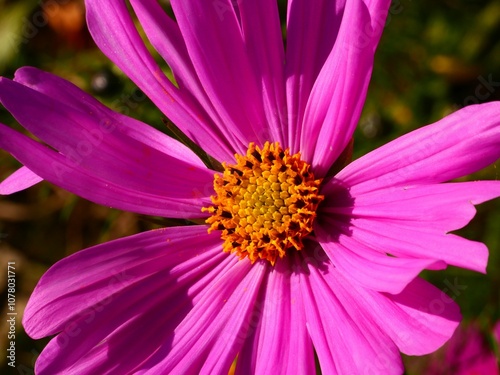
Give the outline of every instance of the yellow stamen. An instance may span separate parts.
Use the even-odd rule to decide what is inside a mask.
[[[212,214],[205,222],[210,225],[209,232],[220,229],[224,252],[235,252],[240,258],[249,257],[252,263],[259,259],[265,259],[274,265],[277,259],[285,256],[289,249],[303,250],[303,238],[312,232],[317,207],[324,197],[318,193],[321,180],[315,180],[308,164],[300,159],[300,153],[290,155],[289,149],[283,150],[278,143],[266,142],[261,149],[252,142],[245,156],[236,154],[237,165],[230,165],[223,163],[224,171],[222,175],[215,175],[214,186],[216,194],[211,197],[213,206],[201,209]]]

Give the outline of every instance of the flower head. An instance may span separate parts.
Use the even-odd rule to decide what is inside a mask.
[[[171,0],[175,21],[154,1],[129,1],[150,42],[173,71],[176,84],[168,79],[149,53],[123,0],[87,0],[87,23],[97,44],[151,99],[176,126],[205,151],[204,162],[190,148],[135,119],[113,112],[68,82],[33,68],[18,69],[14,80],[0,79],[0,101],[25,128],[45,144],[0,125],[0,145],[25,166],[0,185],[0,192],[9,193],[44,179],[94,202],[147,215],[187,219],[199,224],[145,232],[83,250],[55,264],[41,279],[26,308],[23,326],[33,338],[55,335],[37,360],[37,374],[76,373],[130,373],[145,374],[226,373],[236,358],[237,374],[310,374],[315,372],[315,352],[324,374],[370,373],[397,374],[403,372],[400,352],[418,356],[438,349],[453,333],[461,317],[454,300],[417,276],[424,269],[441,269],[449,265],[485,272],[487,252],[486,246],[448,233],[466,225],[475,214],[473,206],[500,195],[499,181],[443,183],[493,164],[500,156],[500,102],[467,107],[431,125],[412,132],[352,162],[337,173],[333,167],[350,144],[366,93],[375,52],[390,2],[386,0],[317,1],[295,0],[288,1],[286,50],[283,43],[276,1]]]
[[[246,156],[236,155],[237,165],[224,165],[224,174],[215,176],[214,189],[216,193],[212,198],[213,206],[201,209],[212,214],[206,221],[211,225],[209,231],[216,230],[222,231],[221,237],[224,241],[224,250],[237,253],[241,258],[248,256],[252,263],[259,259],[266,259],[274,266],[276,259],[286,257],[288,249],[300,250],[305,247],[301,239],[313,232],[313,224],[318,206],[325,197],[319,194],[320,179],[316,181],[309,165],[300,159],[300,154],[290,155],[289,149],[283,150],[278,143],[272,144],[266,142],[262,149],[251,143]]]

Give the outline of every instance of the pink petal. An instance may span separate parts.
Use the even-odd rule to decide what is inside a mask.
[[[360,0],[354,0],[346,3],[342,20],[334,46],[319,74],[314,84],[305,110],[300,141],[300,149],[305,160],[311,161],[316,176],[324,176],[352,138],[355,128],[360,116],[370,79],[375,51],[384,25],[387,12],[390,2],[385,0],[374,1],[368,6]]]
[[[475,322],[469,325],[462,325],[456,330],[454,335],[443,348],[444,356],[438,352],[430,358],[430,364],[427,370],[428,375],[454,372],[452,374],[463,375],[499,375],[499,369],[495,355],[488,343],[487,339],[478,324]]]
[[[88,249],[69,257],[54,266],[41,280],[28,306],[28,315],[25,319],[25,326],[40,325],[34,319],[52,322],[54,313],[60,322],[50,328],[63,331],[46,347],[37,364],[38,373],[76,373],[80,374],[113,373],[131,373],[158,349],[170,347],[169,337],[200,297],[200,293],[233,268],[238,259],[222,253],[219,236],[207,235],[205,226],[173,228],[145,233]],[[148,344],[132,338],[143,335],[148,338]],[[122,361],[124,355],[128,361]]]
[[[239,23],[232,4],[230,0],[219,0],[215,2],[207,2],[203,0],[185,1],[172,0],[171,4],[191,58],[196,71],[208,96],[217,110],[223,122],[217,125],[225,129],[225,134],[235,134],[232,144],[240,154],[246,152],[249,143],[253,141],[262,144],[267,140],[267,126],[264,109],[261,101],[262,95],[261,83],[255,74],[248,54],[246,50]]]
[[[15,82],[3,78],[0,82],[0,100],[13,114],[20,123],[61,153],[55,152],[5,127],[0,130],[4,137],[0,142],[4,148],[39,176],[57,185],[98,203],[132,211],[155,215],[181,216],[186,217],[184,213],[202,218],[201,207],[206,201],[211,189],[214,174],[197,161],[195,165],[168,154],[166,148],[160,146],[150,147],[148,135],[137,136],[143,127],[147,135],[149,127],[133,119],[121,132],[121,124],[129,119],[123,116],[117,121],[98,112],[85,112],[60,102]],[[193,154],[184,147],[175,147],[172,153],[180,156],[185,152],[186,160]],[[163,135],[167,145],[175,142]],[[48,111],[47,108],[57,108],[57,111]],[[162,143],[157,139],[156,144]],[[25,152],[29,147],[30,153]]]
[[[205,107],[207,97],[202,88],[189,56],[179,28],[176,22],[170,17],[167,14],[159,3],[153,0],[141,0],[143,1],[131,0],[131,4],[137,17],[149,40],[162,57],[167,63],[171,69],[181,90],[186,94],[193,94],[201,104]]]
[[[485,181],[404,187],[393,187],[362,194],[355,197],[347,197],[346,192],[339,181],[332,180],[321,193],[328,195],[317,222],[315,230],[318,240],[338,270],[346,277],[368,288],[391,293],[398,293],[423,269],[441,269],[447,263],[484,272],[488,256],[486,247],[481,243],[469,241],[448,233],[466,225],[475,215],[475,205],[500,195],[500,181]]]
[[[160,4],[155,0],[133,0],[131,3],[143,29],[151,43],[170,67],[173,73],[182,95],[187,97],[193,102],[199,104],[212,120],[214,124],[222,124],[223,122],[216,111],[206,93],[197,75],[188,53],[185,43],[177,23],[168,16]],[[222,135],[228,139],[234,138],[230,132]],[[219,133],[220,129],[215,126],[213,130]]]
[[[405,257],[401,258],[392,257],[374,249],[369,245],[359,242],[345,234],[341,234],[335,237],[331,236],[326,225],[315,227],[317,239],[335,267],[345,278],[367,289],[395,294],[399,293],[416,277],[425,269],[442,269],[447,266],[444,262],[433,259],[418,259]]]
[[[117,185],[110,181],[101,178],[90,171],[85,170],[66,157],[11,129],[0,124],[0,147],[10,153],[22,163],[28,166],[32,171],[58,186],[99,204],[148,215],[157,216],[185,218],[198,218],[206,216],[201,211],[201,206],[209,203],[208,198],[203,198],[202,190],[197,188],[187,195],[185,199],[179,198],[170,198],[164,195],[145,194],[142,190],[137,190],[121,185]],[[180,189],[177,185],[172,185],[171,191],[176,192],[172,189]],[[29,153],[22,151],[30,149]],[[182,190],[177,190],[178,194]]]
[[[87,21],[89,29],[98,47],[153,101],[160,110],[186,134],[212,156],[220,160],[232,160],[235,149],[229,144],[202,107],[196,102],[190,99],[191,95],[187,95],[174,86],[167,78],[147,50],[136,29],[129,13],[125,2],[117,0],[103,2],[94,0],[86,1]]]
[[[173,227],[146,232],[98,245],[76,253],[58,262],[47,271],[40,280],[31,297],[25,310],[23,323],[27,333],[34,338],[39,338],[53,334],[61,330],[66,323],[74,319],[78,313],[87,309],[95,303],[105,299],[150,275],[170,268],[213,249],[220,249],[221,244],[219,236],[215,233],[208,236],[206,226],[188,226],[177,228]]]
[[[301,274],[301,288],[304,298],[304,304],[308,330],[317,353],[322,373],[327,374],[361,374],[366,373],[401,374],[403,370],[402,363],[398,349],[386,333],[385,328],[374,323],[370,315],[384,312],[375,310],[361,299],[357,298],[356,291],[351,291],[352,286],[340,276],[332,266],[328,264],[328,271],[320,273],[316,267],[308,267],[308,271]]]
[[[306,314],[309,310],[310,333],[322,366],[324,358],[332,358],[329,363],[340,373],[363,373],[363,370],[372,373],[402,373],[398,351],[411,355],[422,355],[435,351],[451,337],[461,318],[458,307],[454,301],[443,292],[420,278],[415,278],[399,295],[390,295],[373,291],[350,283],[336,271],[332,265],[327,264],[321,273],[314,267],[309,267],[309,277],[303,276],[303,280],[307,279],[309,287],[304,289],[305,296],[317,305],[316,313],[313,305],[306,304]],[[334,331],[343,332],[342,336],[336,340],[331,336]],[[346,352],[353,348],[351,354],[341,354],[344,346]],[[320,330],[318,324],[326,329],[324,333]],[[367,353],[362,355],[361,349]],[[326,373],[336,373],[332,370]]]
[[[75,320],[67,323],[62,331],[46,347],[38,359],[36,366],[37,373],[53,374],[58,373],[92,374],[113,373],[131,373],[155,352],[169,343],[166,339],[192,307],[192,300],[218,275],[232,265],[228,257],[224,257],[220,249],[206,253],[213,258],[205,262],[201,259],[181,265],[181,269],[186,272],[176,280],[170,277],[182,274],[166,270],[155,274],[105,299],[82,311]],[[138,337],[149,337],[147,346],[142,340],[133,340]],[[151,293],[144,296],[145,289]],[[149,322],[148,326],[143,325],[145,321]]]
[[[4,180],[0,182],[0,195],[9,195],[21,191],[30,187],[38,183],[44,179],[34,173],[26,167],[23,166],[14,172]]]
[[[428,185],[422,185],[402,187],[391,187],[356,196],[351,199],[339,200],[334,197],[338,188],[334,186],[339,181],[331,181],[322,192],[333,197],[321,211],[328,215],[342,215],[346,217],[356,217],[383,221],[388,220],[444,233],[462,228],[469,223],[476,213],[474,206],[496,197],[500,196],[500,181],[482,181]]]
[[[285,147],[289,146],[285,137],[286,115],[285,80],[284,72],[285,58],[282,33],[277,1],[261,0],[239,1],[238,8],[244,42],[255,75],[261,79],[262,91],[261,95],[269,131],[265,138],[270,141],[278,141]]]
[[[172,343],[163,350],[157,352],[146,362],[141,366],[143,370],[136,373],[140,374],[177,373],[181,374],[191,372],[199,374],[227,373],[242,345],[245,332],[251,322],[250,318],[260,285],[266,273],[267,263],[257,263],[252,266],[249,261],[238,261],[235,256],[236,263],[223,275],[215,280],[213,284],[205,288],[199,300],[195,301],[192,309],[178,326],[172,336],[165,338]]]
[[[238,356],[236,374],[241,375],[250,373],[255,374],[309,374],[315,372],[314,356],[310,339],[306,330],[306,323],[301,302],[301,297],[299,292],[298,275],[290,271],[292,266],[286,259],[277,262],[274,268],[268,275],[264,290],[254,308],[252,319],[253,324],[250,328],[248,334],[249,336]]]
[[[435,231],[431,231],[427,228],[421,228],[410,225],[405,225],[393,220],[378,220],[357,218],[350,221],[349,235],[358,242],[377,251],[398,257],[409,258],[432,259],[445,262],[446,264],[485,273],[488,256],[488,250],[483,243],[468,240],[455,235]]]
[[[350,164],[336,176],[345,186],[349,186],[352,196],[392,186],[406,186],[416,184],[429,184],[443,182],[467,175],[486,167],[500,158],[500,102],[492,102],[480,105],[471,105],[460,110],[431,125],[418,129],[395,140],[362,157]]]
[[[336,1],[316,0],[312,6],[310,0],[289,0],[287,18],[287,39],[285,72],[286,78],[287,104],[288,112],[287,121],[283,124],[288,132],[288,143],[294,152],[299,151],[299,144],[305,109],[311,90],[318,75],[333,47],[338,33],[346,1]]]
[[[25,86],[37,91],[59,102],[82,112],[94,114],[96,117],[100,116],[101,123],[109,118],[114,120],[121,133],[163,153],[199,166],[205,166],[197,155],[184,145],[152,127],[125,115],[115,112],[106,107],[90,95],[86,93],[71,83],[55,75],[30,67],[24,67],[16,70],[14,81],[18,82]]]
[[[461,319],[461,315],[458,306],[454,301],[456,294],[451,298],[442,291],[421,278],[417,278],[402,291],[399,295],[384,295],[388,298],[383,298],[381,294],[370,293],[371,297],[364,293],[366,304],[370,311],[377,312],[372,315],[381,327],[384,327],[387,333],[402,352],[408,355],[423,355],[431,353],[443,345],[453,334]]]

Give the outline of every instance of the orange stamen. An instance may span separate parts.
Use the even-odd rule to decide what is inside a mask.
[[[274,265],[277,259],[285,256],[287,251],[292,249],[300,250],[304,247],[302,239],[312,232],[317,207],[324,197],[318,193],[321,180],[315,180],[309,164],[300,159],[300,153],[290,155],[289,149],[283,150],[278,143],[266,142],[262,149],[251,142],[246,156],[236,155],[237,164],[231,165],[223,163],[224,173],[215,175],[214,186],[216,194],[211,197],[213,206],[201,209],[212,214],[205,222],[210,225],[209,232],[220,229],[224,252],[235,252],[241,258],[248,257],[252,263],[259,259],[267,260]]]

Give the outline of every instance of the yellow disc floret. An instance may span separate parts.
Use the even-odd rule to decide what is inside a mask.
[[[285,256],[288,250],[300,250],[304,247],[302,239],[312,232],[317,207],[324,197],[318,194],[321,180],[315,180],[309,164],[300,159],[300,153],[290,155],[289,149],[283,150],[278,143],[266,142],[262,149],[251,142],[246,156],[236,155],[237,164],[233,165],[223,164],[224,170],[222,174],[215,175],[214,186],[216,194],[210,198],[214,205],[202,210],[213,214],[205,221],[210,225],[209,232],[220,229],[224,252],[235,252],[241,258],[248,257],[253,262],[259,259],[265,259],[274,265],[277,259]]]

